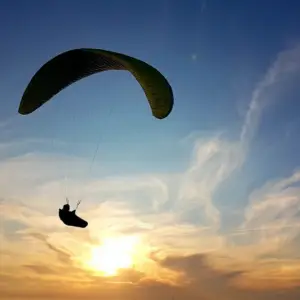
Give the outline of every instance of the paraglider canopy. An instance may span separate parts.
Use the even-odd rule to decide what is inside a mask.
[[[48,101],[55,95],[68,86],[77,81],[93,74],[109,70],[126,70],[130,72],[140,84],[144,91],[149,103],[153,116],[159,119],[163,119],[169,115],[173,107],[173,94],[172,89],[165,77],[156,69],[143,61],[137,59],[120,53],[98,49],[83,48],[68,51],[60,54],[49,61],[41,67],[33,77],[27,87],[24,93],[18,109],[19,113],[25,115],[31,113],[40,107]]]

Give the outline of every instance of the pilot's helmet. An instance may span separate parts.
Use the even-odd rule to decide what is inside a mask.
[[[63,207],[63,210],[69,211],[70,209],[70,205],[69,204],[65,204]]]

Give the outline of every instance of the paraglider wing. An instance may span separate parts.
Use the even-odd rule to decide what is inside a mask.
[[[144,91],[149,103],[153,115],[158,119],[162,119],[168,116],[172,110],[173,106],[173,94],[172,89],[165,77],[157,70],[148,64],[135,58],[123,54],[99,49],[82,48],[68,51],[60,54],[43,65],[33,77],[27,87],[23,95],[19,108],[19,113],[24,115],[29,114],[37,109],[66,87],[79,80],[96,73],[109,70],[126,70],[130,72],[140,84]]]

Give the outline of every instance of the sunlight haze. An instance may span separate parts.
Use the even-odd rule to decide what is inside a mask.
[[[133,267],[134,261],[134,252],[136,244],[135,238],[131,237],[120,237],[116,238],[108,238],[104,240],[101,246],[93,247],[91,251],[91,256],[88,262],[88,266],[95,270],[103,273],[104,275],[109,276],[116,275],[119,269],[129,269]]]

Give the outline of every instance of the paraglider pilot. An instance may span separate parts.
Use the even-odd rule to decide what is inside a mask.
[[[59,217],[60,219],[65,225],[70,226],[84,228],[88,226],[88,222],[87,222],[76,215],[76,210],[78,207],[81,201],[78,201],[77,205],[75,210],[71,211],[70,212],[70,207],[68,199],[66,199],[66,203],[67,202],[63,207],[62,209],[59,209]]]

